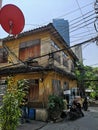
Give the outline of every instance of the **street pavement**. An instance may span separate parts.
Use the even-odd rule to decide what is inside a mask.
[[[72,121],[69,121],[65,119],[63,121],[56,123],[49,123],[38,121],[34,121],[34,120],[29,123],[27,123],[20,125],[18,129],[16,130],[98,130],[98,107],[90,107],[88,111],[83,113],[85,114],[85,116],[76,120]]]
[[[19,125],[20,126],[16,129],[19,130],[38,130],[42,128],[46,125],[48,124],[45,122],[32,120],[30,122]]]

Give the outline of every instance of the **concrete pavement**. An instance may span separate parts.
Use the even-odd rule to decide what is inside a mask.
[[[98,107],[89,107],[88,111],[89,110],[91,112],[98,112]]]
[[[98,130],[98,107],[89,107],[89,110],[86,112],[84,112],[85,116],[74,121],[67,121],[66,119],[61,122],[55,123],[48,123],[40,121],[36,121],[34,120],[29,123],[27,123],[20,125],[18,129],[16,130],[40,130],[38,129],[43,130]]]
[[[62,122],[50,124],[50,123],[41,129],[39,130],[98,130],[98,107],[96,108],[92,108],[94,107],[88,109],[90,110],[86,112],[84,112],[85,116],[74,121],[69,121],[65,120]]]
[[[38,130],[42,128],[46,125],[48,124],[45,122],[32,120],[28,123],[26,123],[19,125],[20,126],[16,129],[19,130]]]

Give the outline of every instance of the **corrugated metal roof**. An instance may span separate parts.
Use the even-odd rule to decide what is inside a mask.
[[[30,35],[35,33],[42,32],[47,30],[48,32],[50,25],[51,27],[51,23],[49,24],[44,26],[31,30],[26,31],[21,33],[16,37],[19,38]],[[13,36],[9,36],[4,38],[1,40],[5,42],[7,41],[14,40],[16,38]]]
[[[37,33],[47,31],[49,32],[51,36],[55,37],[58,41],[62,43],[62,44],[69,53],[74,59],[74,60],[78,60],[77,56],[75,55],[71,49],[67,44],[60,34],[59,33],[55,28],[52,23],[49,23],[49,24],[35,29],[31,30],[21,33],[17,36],[17,39],[23,37],[31,35]],[[1,40],[4,42],[11,41],[11,40],[15,40],[15,37],[14,36],[11,36],[7,37]]]
[[[75,75],[71,74],[73,73],[69,73],[65,71],[64,71],[61,69],[55,66],[50,67],[50,66],[45,67],[39,66],[33,66],[35,67],[31,66],[26,66],[22,65],[18,66],[17,65],[13,67],[10,67],[6,68],[6,67],[2,69],[1,67],[0,71],[0,75],[12,75],[22,73],[28,73],[32,72],[32,74],[35,73],[43,72],[48,71],[54,71],[54,72],[62,74],[68,77],[70,77],[70,79],[76,79]]]

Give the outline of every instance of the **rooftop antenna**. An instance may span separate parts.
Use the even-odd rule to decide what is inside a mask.
[[[7,33],[11,35],[11,34],[16,36],[17,35],[23,30],[25,22],[24,16],[21,10],[16,6],[12,4],[8,4],[4,6],[0,9],[0,23],[2,27]]]
[[[24,28],[25,22],[24,16],[21,10],[16,6],[12,4],[8,4],[2,7],[2,0],[0,0],[0,23],[2,27],[7,33],[11,35],[11,34],[15,36],[17,36],[23,29]],[[7,52],[11,52],[10,51],[6,45],[6,44],[3,43],[4,47],[6,48]],[[15,55],[13,56],[16,58],[17,58]]]

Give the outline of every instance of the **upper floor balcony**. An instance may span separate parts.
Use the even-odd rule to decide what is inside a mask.
[[[0,56],[1,60],[0,61],[2,64],[0,67],[2,67],[2,65],[4,65],[4,61],[5,62],[7,66],[12,64],[13,61],[13,65],[17,64],[20,61],[25,64],[25,65],[39,67],[37,66],[48,67],[56,67],[63,70],[64,71],[71,73],[74,72],[74,64],[71,58],[65,51],[61,51],[59,47],[50,39],[46,40],[49,42],[44,42],[40,39],[37,39],[33,40],[20,43],[19,46],[15,47],[13,46],[9,47],[5,47],[5,48],[2,52],[1,50]]]

